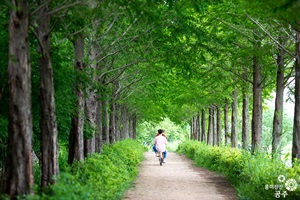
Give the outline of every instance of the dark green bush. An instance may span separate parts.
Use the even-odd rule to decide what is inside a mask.
[[[104,146],[102,154],[95,154],[89,157],[83,162],[78,162],[73,164],[72,169],[63,168],[68,171],[61,172],[56,184],[50,187],[47,191],[42,194],[29,197],[28,199],[65,200],[83,200],[81,199],[89,200],[102,200],[107,199],[112,200],[117,199],[121,199],[123,193],[130,185],[136,176],[137,176],[139,164],[143,158],[144,148],[141,144],[133,140],[127,139],[108,146]]]
[[[226,176],[236,189],[239,197],[239,199],[247,199],[251,200],[262,199],[275,199],[280,196],[281,199],[300,199],[300,165],[296,165],[293,167],[286,167],[282,161],[275,159],[271,159],[270,156],[264,153],[258,153],[252,154],[248,151],[240,149],[225,146],[219,147],[213,147],[197,141],[187,141],[180,144],[177,151],[184,154],[189,158],[195,161],[197,165],[222,174]],[[294,179],[298,184],[297,190],[291,191],[287,190],[288,185],[285,185],[288,179]],[[281,184],[282,188],[276,190],[270,187],[280,186]],[[287,194],[284,198],[282,193],[286,190]],[[286,179],[284,180],[279,180],[280,175]]]

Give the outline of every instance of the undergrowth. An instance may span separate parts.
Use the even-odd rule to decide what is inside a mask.
[[[102,154],[94,154],[86,159],[84,162],[76,162],[70,167],[63,165],[61,173],[56,179],[56,184],[48,188],[42,193],[36,194],[27,198],[31,200],[39,199],[52,200],[103,200],[107,199],[110,200],[121,199],[124,191],[130,187],[130,185],[137,175],[138,171],[138,164],[142,161],[145,148],[139,143],[133,140],[127,139],[108,146],[104,146]]]
[[[248,151],[240,149],[228,147],[229,146],[216,147],[210,146],[198,141],[185,141],[179,145],[177,152],[184,154],[195,162],[197,166],[203,167],[221,174],[225,175],[226,177],[236,189],[239,199],[248,200],[258,200],[262,199],[266,200],[271,199],[300,199],[300,165],[296,164],[292,167],[286,167],[282,161],[276,159],[272,159],[267,153],[258,153],[252,154]]]

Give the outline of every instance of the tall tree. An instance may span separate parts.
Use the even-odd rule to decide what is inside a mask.
[[[253,100],[252,121],[252,145],[253,151],[259,149],[261,144],[262,138],[262,67],[260,61],[259,55],[255,54],[253,56]],[[256,41],[254,43],[255,50],[257,51],[259,50],[261,45],[260,38],[256,37]],[[256,32],[255,35],[257,34]]]
[[[74,160],[80,161],[84,159],[84,138],[83,134],[84,124],[84,110],[85,106],[84,95],[84,90],[82,80],[82,73],[85,67],[84,58],[84,34],[80,33],[75,36],[74,47],[74,55],[75,59],[74,62],[74,66],[76,73],[75,88],[75,92],[77,97],[75,111],[73,115],[72,122],[72,127],[70,131],[70,136],[69,153],[68,164],[72,164]]]
[[[206,141],[205,132],[206,134],[206,120],[205,109],[202,109],[201,112],[201,141],[205,143]]]
[[[296,55],[295,66],[295,103],[294,118],[293,137],[292,156],[292,161],[295,162],[299,162],[300,158],[300,33],[298,30],[294,30],[296,31],[295,39],[296,43],[296,52],[295,57]]]
[[[286,53],[283,48],[278,48],[278,52],[276,61],[277,63],[277,67],[276,88],[275,107],[273,120],[272,143],[272,153],[274,154],[278,153],[281,148],[282,136],[282,130],[283,110],[283,104],[284,94],[285,82],[284,84],[285,78],[285,74],[284,57]],[[284,42],[283,37],[279,37],[279,39],[281,46],[285,46],[285,40]]]
[[[238,90],[239,89],[235,88],[232,94],[233,98],[232,107],[232,112],[231,129],[231,147],[237,147],[238,137],[237,123],[238,111]]]
[[[197,125],[196,116],[193,116],[191,120],[191,126],[190,124],[191,128],[191,132],[190,139],[197,140]]]
[[[102,101],[99,100],[99,96],[101,95],[98,95],[97,107],[96,114],[96,123],[97,131],[95,137],[95,152],[102,152],[102,143],[103,145],[102,138]]]
[[[103,111],[102,109],[103,114],[102,123],[103,123],[102,126],[102,138],[103,144],[104,144],[108,145],[109,143],[109,118],[110,120],[109,111],[109,101],[108,99],[104,99],[102,103],[103,107],[102,106]],[[104,97],[107,98],[109,97]]]
[[[90,82],[86,89],[85,109],[86,119],[86,123],[88,123],[87,127],[91,130],[89,130],[91,133],[85,140],[86,147],[85,148],[86,150],[85,155],[95,153],[95,137],[97,128],[96,127],[96,121],[97,101],[97,96],[95,87],[96,75],[97,63],[95,59],[97,55],[98,51],[97,47],[94,41],[93,43],[92,41],[90,53],[89,57],[90,63],[87,67],[88,75]]]
[[[136,129],[137,127],[137,117],[135,113],[131,116],[132,130],[132,139],[136,139],[137,137]]]
[[[109,122],[110,120],[109,131],[109,140],[111,144],[115,142],[116,140],[116,120],[115,116],[116,112],[116,104],[114,98],[112,98],[110,104],[110,118]]]
[[[218,141],[217,134],[217,106],[215,105],[213,105],[214,112],[213,117],[213,146],[216,146]]]
[[[41,141],[41,163],[42,167],[41,184],[42,187],[45,187],[50,184],[54,183],[53,177],[59,174],[58,156],[57,125],[56,121],[55,102],[54,88],[53,75],[53,69],[52,65],[50,52],[51,46],[51,29],[50,25],[51,15],[49,14],[50,10],[50,3],[46,0],[40,0],[40,7],[37,13],[37,20],[38,28],[37,26],[38,38],[38,51],[40,55],[38,59],[38,63],[40,71],[40,93],[41,115],[40,119]]]
[[[212,145],[213,145],[213,129],[214,113],[214,109],[212,105],[209,108],[209,118],[208,127],[207,140],[207,144]]]
[[[122,106],[122,116],[121,114],[122,118],[121,120],[122,122],[122,132],[121,132],[123,139],[129,138],[129,118],[128,107],[126,104]]]
[[[29,8],[28,1],[24,0],[13,0],[9,3],[13,4],[10,12],[9,35],[8,79],[9,83],[9,96],[10,100],[9,109],[9,129],[8,136],[7,155],[5,167],[5,171],[2,182],[2,192],[8,194],[11,199],[16,199],[17,195],[28,194],[32,193],[33,181],[32,156],[31,158],[32,144],[32,125],[31,102],[31,68],[29,54],[29,38],[28,34],[29,22]]]
[[[220,146],[222,142],[222,134],[221,136],[222,131],[221,126],[222,126],[221,121],[221,111],[220,106],[217,106],[217,135],[216,133],[217,137],[217,145]]]
[[[200,114],[201,113],[197,112],[196,119],[196,126],[197,140],[200,141],[201,140],[200,137],[201,139],[200,128]]]
[[[242,148],[246,149],[247,147],[248,149],[249,141],[249,93],[248,95],[247,91],[243,91],[243,101],[242,122]]]
[[[224,129],[225,141],[225,145],[226,145],[230,144],[229,129],[228,115],[229,107],[228,102],[228,98],[226,98],[224,108]]]

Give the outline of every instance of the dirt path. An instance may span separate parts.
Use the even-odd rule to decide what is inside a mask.
[[[218,175],[205,169],[199,168],[194,166],[191,160],[185,158],[185,156],[170,152],[168,155],[167,162],[162,166],[159,165],[158,161],[153,152],[145,152],[145,158],[140,167],[139,175],[134,183],[132,188],[125,193],[123,200],[153,200],[151,199],[160,200],[200,200],[237,200],[236,193],[234,189],[223,176]]]

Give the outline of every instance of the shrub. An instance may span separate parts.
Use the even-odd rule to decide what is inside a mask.
[[[289,191],[287,188],[295,186],[294,182],[290,182],[290,186],[288,179],[293,180],[300,185],[300,166],[298,163],[293,167],[287,167],[279,160],[270,158],[270,156],[264,153],[258,153],[252,154],[248,151],[240,149],[223,146],[219,147],[217,146],[213,147],[197,141],[187,141],[180,144],[177,151],[184,154],[189,158],[193,159],[197,165],[222,174],[226,176],[236,189],[239,197],[239,199],[273,199],[277,197],[287,199],[300,199],[300,187],[293,191]],[[286,191],[287,196],[284,196],[284,191]]]
[[[28,197],[28,199],[35,199],[58,200],[62,199],[66,200],[87,199],[95,200],[112,199],[121,199],[123,193],[130,185],[138,173],[137,169],[139,164],[143,158],[144,147],[136,141],[128,139],[116,143],[112,145],[104,146],[102,154],[94,154],[86,159],[84,162],[78,162],[73,164],[72,169],[64,168],[68,171],[61,172],[59,177],[57,177],[57,181],[55,185],[51,186],[48,190],[41,194]]]

